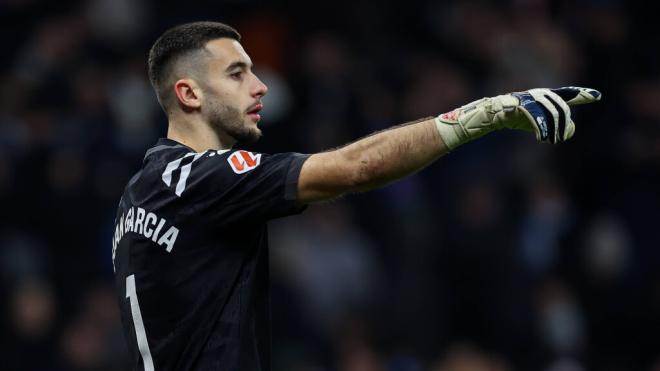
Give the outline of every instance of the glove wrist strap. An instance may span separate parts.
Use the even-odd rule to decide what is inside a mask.
[[[466,142],[470,139],[468,135],[458,123],[453,124],[444,122],[440,119],[440,116],[435,118],[436,126],[441,137],[443,141],[449,150],[452,150],[457,147]]]

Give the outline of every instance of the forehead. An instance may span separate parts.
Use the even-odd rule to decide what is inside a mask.
[[[223,38],[221,39],[211,40],[206,44],[206,48],[210,54],[210,65],[214,68],[218,68],[223,69],[236,62],[242,62],[248,65],[251,65],[251,60],[240,43],[236,40],[228,38]]]

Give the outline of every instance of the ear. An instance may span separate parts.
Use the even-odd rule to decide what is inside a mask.
[[[188,79],[180,79],[174,83],[174,88],[177,99],[184,109],[196,109],[200,107],[203,94],[201,90],[194,80]]]

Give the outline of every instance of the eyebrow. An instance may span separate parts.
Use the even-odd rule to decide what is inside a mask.
[[[241,61],[237,61],[230,64],[225,70],[225,71],[229,71],[234,69],[238,67],[245,70],[246,69],[251,68],[254,66],[252,64],[248,64],[244,62]]]

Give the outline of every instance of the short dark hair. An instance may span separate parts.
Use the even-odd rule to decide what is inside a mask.
[[[148,72],[150,81],[156,93],[163,110],[168,114],[169,98],[172,88],[168,85],[174,81],[168,81],[176,63],[183,58],[192,56],[204,50],[205,46],[209,41],[222,38],[229,38],[240,41],[241,36],[235,29],[225,24],[217,22],[202,21],[178,25],[164,32],[155,42],[150,50],[148,60]]]

